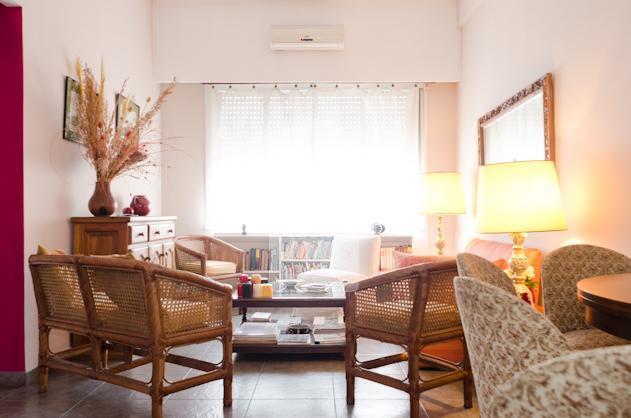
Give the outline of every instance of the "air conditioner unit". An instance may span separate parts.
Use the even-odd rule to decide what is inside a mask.
[[[344,25],[321,25],[319,26],[272,26],[271,31],[271,49],[280,51],[299,50],[344,50]]]

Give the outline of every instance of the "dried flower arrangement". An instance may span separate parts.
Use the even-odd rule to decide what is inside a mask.
[[[105,91],[105,78],[103,68],[98,82],[90,68],[77,61],[76,70],[79,86],[79,96],[77,106],[77,129],[84,146],[84,157],[96,170],[97,181],[110,181],[123,174],[141,175],[146,173],[147,169],[156,164],[151,157],[150,147],[159,142],[142,140],[152,131],[152,122],[166,98],[173,91],[173,85],[162,91],[154,103],[150,106],[151,98],[147,98],[145,105],[140,114],[133,124],[125,123],[115,127],[116,110],[109,111]],[[134,96],[130,96],[125,102],[121,112],[120,119],[125,120]],[[124,94],[125,83],[119,93]]]
[[[132,122],[127,122],[127,114],[130,112],[133,96],[128,96],[119,112],[119,118],[126,122],[116,126],[116,108],[109,112],[105,90],[105,75],[102,67],[98,82],[90,68],[77,60],[76,71],[79,87],[76,120],[76,128],[83,146],[83,157],[95,168],[97,182],[94,194],[89,204],[90,211],[96,216],[109,216],[115,211],[116,205],[109,191],[109,182],[123,174],[139,177],[145,177],[150,168],[156,165],[151,153],[159,152],[151,147],[157,145],[160,141],[151,140],[150,135],[153,131],[152,122],[167,97],[174,88],[173,84],[162,91],[152,105],[151,98],[147,98],[146,102],[138,117]],[[124,94],[125,82],[118,93]]]

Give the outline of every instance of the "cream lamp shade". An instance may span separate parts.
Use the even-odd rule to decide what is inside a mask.
[[[504,163],[481,166],[479,168],[476,215],[478,233],[508,233],[531,232],[563,230],[567,228],[555,165],[553,161],[525,161],[521,162]]]
[[[456,172],[437,172],[433,173],[424,173],[421,179],[421,191],[422,195],[421,208],[421,214],[449,215],[464,214],[465,210],[464,198],[460,174]]]

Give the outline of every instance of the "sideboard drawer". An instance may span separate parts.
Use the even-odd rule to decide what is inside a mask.
[[[129,251],[133,256],[136,259],[142,261],[148,261],[149,259],[149,249],[148,245],[143,247],[131,248]]]
[[[157,240],[171,238],[175,236],[175,223],[159,223],[157,224],[149,224],[150,240],[154,241]]]
[[[129,227],[129,236],[130,244],[145,242],[149,241],[149,235],[147,225],[134,225]]]

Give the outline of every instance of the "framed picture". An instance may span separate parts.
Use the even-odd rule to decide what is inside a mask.
[[[548,73],[501,104],[497,107],[481,117],[478,122],[478,139],[479,165],[519,161],[542,160],[554,160],[554,130],[552,74]]]
[[[121,126],[133,126],[136,122],[140,116],[140,108],[137,104],[130,100],[126,97],[120,94],[117,95],[116,114],[116,127]],[[129,109],[125,116],[125,120],[123,120],[123,108],[127,102],[128,103]]]
[[[65,94],[64,115],[63,134],[63,138],[77,143],[81,143],[81,139],[78,132],[77,125],[77,109],[79,97],[79,83],[75,80],[67,76],[65,79]]]

